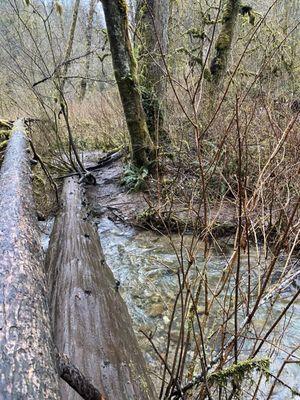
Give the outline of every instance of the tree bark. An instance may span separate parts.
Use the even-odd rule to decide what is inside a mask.
[[[224,7],[222,25],[221,30],[218,36],[215,46],[215,53],[214,57],[211,62],[210,70],[214,84],[218,85],[221,81],[226,72],[227,68],[228,60],[235,29],[240,4],[240,0],[227,0]]]
[[[157,136],[165,136],[164,125],[164,101],[166,93],[166,80],[164,72],[165,68],[162,56],[167,56],[168,46],[168,41],[169,5],[169,0],[139,0],[137,4],[137,10],[136,14],[139,49],[139,65],[143,102],[143,106],[146,113],[149,132],[151,137],[154,142],[158,142]]]
[[[141,83],[153,89],[159,99],[165,96],[166,82],[164,72],[164,66],[162,59],[161,52],[165,55],[167,55],[168,47],[168,35],[169,11],[169,0],[139,0],[137,4],[137,13],[136,13],[138,36],[140,36],[141,46],[139,57],[141,58],[141,64],[140,69],[142,73],[142,78]]]
[[[133,53],[128,30],[128,22],[126,4],[124,0],[102,0],[110,45],[115,76],[118,86],[120,95],[122,102],[127,124],[131,142],[132,161],[137,167],[146,166],[153,160],[155,155],[153,144],[149,134],[145,113],[142,104],[142,99],[137,74],[137,65]]]
[[[72,52],[74,39],[78,16],[80,1],[81,0],[75,0],[73,9],[72,20],[69,33],[67,45],[64,60],[64,64],[62,72],[63,77],[61,80],[60,86],[60,90],[63,95],[64,92],[64,88],[66,80],[66,76],[68,71],[69,65],[68,60],[70,59]]]
[[[65,180],[62,196],[62,208],[56,220],[51,239],[46,263],[51,291],[51,313],[54,326],[54,339],[60,353],[66,354],[85,376],[90,377],[93,384],[107,399],[124,400],[134,399],[145,400],[157,398],[151,381],[148,376],[146,366],[133,331],[131,321],[126,306],[118,292],[114,276],[106,264],[97,232],[87,218],[88,212],[82,186],[78,184],[78,178],[72,177]],[[81,399],[62,381],[60,385],[61,397],[65,400]]]
[[[86,93],[89,74],[90,68],[90,63],[91,53],[90,55],[92,40],[93,22],[95,10],[96,2],[98,0],[90,0],[88,16],[87,22],[86,37],[86,54],[87,54],[85,62],[84,78],[81,81],[80,99],[83,100],[85,96]]]
[[[47,298],[46,280],[43,265],[43,257],[37,225],[37,221],[31,185],[31,174],[28,155],[26,150],[27,144],[23,126],[19,125],[10,139],[0,176],[0,399],[11,400],[24,399],[28,400],[45,399],[58,399],[58,377],[55,364]]]

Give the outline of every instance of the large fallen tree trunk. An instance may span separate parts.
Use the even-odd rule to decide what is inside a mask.
[[[43,265],[43,258],[40,243],[31,185],[31,175],[27,150],[27,144],[22,125],[18,124],[9,142],[0,176],[0,399],[10,400],[25,399],[49,399],[54,400],[59,398],[58,389],[58,379],[51,336],[47,298],[46,282]]]
[[[146,366],[133,331],[130,317],[126,306],[118,292],[116,282],[110,269],[106,265],[97,231],[88,220],[86,204],[82,186],[78,184],[78,178],[72,177],[65,180],[62,196],[62,206],[52,232],[46,264],[49,277],[51,309],[54,329],[54,338],[59,351],[66,354],[75,365],[87,376],[91,378],[92,382],[108,400],[144,400],[157,398],[151,381],[148,376]],[[65,400],[74,400],[79,398],[65,383],[61,382],[61,397]]]

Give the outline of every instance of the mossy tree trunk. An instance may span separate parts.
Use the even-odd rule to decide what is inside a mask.
[[[128,21],[126,4],[125,0],[103,0],[102,3],[104,11],[110,45],[115,76],[117,82],[122,103],[131,140],[132,160],[135,165],[139,167],[148,165],[154,158],[155,153],[153,143],[149,134],[145,113],[142,104],[142,99],[137,76],[137,65],[134,57],[128,29]]]
[[[163,59],[167,54],[168,48],[168,26],[170,11],[169,0],[138,0],[137,5],[136,19],[137,25],[136,45],[139,51],[139,65],[143,102],[144,109],[146,113],[149,132],[152,140],[156,142],[160,139],[163,139],[166,135],[164,128],[164,102],[166,91],[166,80],[164,71],[165,69]]]
[[[80,94],[80,99],[83,100],[85,96],[86,93],[89,74],[90,69],[91,53],[90,55],[91,49],[92,39],[93,23],[95,8],[97,0],[90,0],[88,16],[87,20],[86,37],[86,56],[84,73],[84,77],[81,81]]]
[[[69,33],[68,40],[66,48],[64,60],[64,64],[62,70],[62,74],[63,76],[60,83],[60,90],[63,95],[65,85],[67,72],[68,72],[69,62],[68,62],[71,56],[72,52],[75,34],[76,27],[78,18],[79,7],[80,5],[80,0],[75,0],[73,10],[72,19]]]
[[[228,59],[230,55],[231,47],[240,6],[240,0],[227,0],[224,6],[223,16],[222,21],[222,26],[215,45],[215,54],[211,62],[210,69],[213,85],[219,85],[226,72],[228,63]]]

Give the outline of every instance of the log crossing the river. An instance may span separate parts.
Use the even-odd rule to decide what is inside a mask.
[[[84,374],[92,378],[92,382],[107,399],[122,400],[153,400],[157,398],[133,330],[131,320],[126,306],[117,289],[116,282],[112,273],[105,260],[97,231],[89,219],[84,186],[78,184],[78,177],[70,177],[65,180],[61,200],[60,212],[56,219],[50,242],[46,265],[50,284],[51,312],[54,328],[54,338],[59,351],[68,355]],[[60,383],[61,396],[64,400],[79,399],[65,383]]]
[[[156,400],[157,396],[132,327],[131,319],[126,306],[118,291],[114,277],[106,263],[96,229],[88,217],[84,184],[79,184],[77,176],[65,178],[61,199],[61,208],[57,216],[50,242],[45,268],[32,190],[28,143],[23,124],[17,122],[7,148],[0,175],[0,400],[44,400],[48,399],[79,400]]]
[[[0,399],[6,400],[27,399],[59,399],[58,384],[58,377],[55,364],[54,351],[51,335],[49,312],[47,301],[47,292],[42,253],[31,185],[31,172],[29,164],[29,155],[27,151],[27,140],[20,122],[15,128],[9,143],[1,170],[0,181]]]

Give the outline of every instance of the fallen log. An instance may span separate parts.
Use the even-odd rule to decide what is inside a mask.
[[[47,297],[46,280],[43,265],[43,256],[40,243],[33,197],[31,186],[31,174],[27,149],[27,142],[22,124],[18,123],[9,142],[0,176],[0,399],[10,400],[25,399],[49,399],[54,400],[59,398],[58,387],[58,380],[51,334]]]
[[[106,154],[106,155],[99,159],[96,165],[86,167],[86,170],[90,172],[95,171],[97,171],[111,163],[118,160],[124,156],[128,151],[128,146],[117,151],[113,151]],[[70,177],[74,176],[78,176],[79,174],[78,172],[74,172],[72,173],[57,177],[56,179],[61,180]]]
[[[85,376],[90,377],[93,384],[103,395],[107,400],[149,400],[157,399],[153,385],[148,375],[146,366],[133,331],[130,317],[127,308],[118,291],[115,279],[110,269],[106,264],[97,232],[87,217],[88,212],[83,187],[79,185],[77,177],[71,177],[65,180],[62,195],[62,203],[60,212],[56,219],[50,241],[46,264],[49,279],[50,291],[51,314],[54,328],[54,339],[59,352],[66,354]],[[74,400],[79,398],[64,382],[60,382],[60,389],[61,397],[65,400]]]

